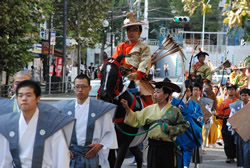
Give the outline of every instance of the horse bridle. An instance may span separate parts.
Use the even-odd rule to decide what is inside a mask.
[[[114,59],[109,59],[111,60],[106,60],[104,63],[104,65],[107,63],[115,64],[117,66],[118,70],[118,76],[116,84],[115,91],[116,96],[119,96],[120,95],[119,88],[119,87],[121,80],[122,77],[120,69],[120,63]],[[100,92],[100,88],[99,87],[98,94]],[[101,78],[101,76],[98,77]]]

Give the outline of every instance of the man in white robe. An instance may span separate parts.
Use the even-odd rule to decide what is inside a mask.
[[[112,121],[113,115],[116,109],[115,105],[99,100],[90,99],[88,95],[91,89],[89,77],[83,74],[80,74],[75,78],[74,83],[74,91],[77,97],[77,100],[65,100],[57,103],[54,105],[64,113],[70,116],[74,116],[76,119],[76,123],[70,147],[71,153],[71,168],[78,167],[91,168],[95,168],[100,165],[107,164],[109,149],[114,149],[118,147],[116,138],[116,134],[114,129],[114,125]]]
[[[9,113],[1,116],[0,121],[0,144],[4,144],[1,146],[0,159],[0,168],[40,168],[68,168],[70,159],[68,147],[74,124],[74,119],[53,111],[40,110],[37,108],[37,104],[40,100],[41,90],[39,85],[33,81],[28,80],[20,83],[17,88],[17,101],[21,111],[21,113]]]

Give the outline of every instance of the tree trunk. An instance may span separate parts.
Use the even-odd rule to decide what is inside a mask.
[[[104,61],[104,50],[106,42],[106,35],[104,35],[103,39],[102,37],[101,46],[101,50],[99,54],[99,65],[101,65]]]

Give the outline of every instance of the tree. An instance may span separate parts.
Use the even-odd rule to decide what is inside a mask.
[[[216,32],[221,30],[223,24],[222,23],[222,17],[220,17],[221,12],[219,8],[218,7],[220,0],[214,0],[209,2],[212,4],[203,4],[209,7],[206,8],[208,8],[206,14],[205,31],[210,32]],[[204,12],[202,8],[202,6],[197,6],[197,8],[196,9],[190,17],[190,21],[186,24],[185,25],[185,30],[190,31],[201,31],[202,29],[203,16]],[[182,3],[178,3],[179,5],[178,12],[179,12],[183,15],[188,15],[188,13],[182,10],[184,6]],[[213,10],[213,12],[210,12],[210,10]],[[181,0],[177,0],[180,2],[181,2]],[[183,6],[182,7],[182,8],[179,7]],[[174,2],[173,0],[172,3]]]
[[[22,69],[26,64],[32,60],[34,56],[31,50],[34,44],[38,42],[39,38],[39,29],[38,25],[47,17],[47,13],[51,11],[51,0],[42,0],[38,1],[30,0],[11,0],[13,1],[5,0],[1,0],[0,3],[0,47],[0,71],[6,71],[8,75],[12,74],[18,70]],[[47,10],[41,10],[45,8]]]
[[[103,26],[103,21],[104,19],[107,15],[106,11],[110,6],[111,0],[89,0],[85,1],[79,0],[68,0],[68,5],[67,28],[68,36],[76,40],[78,44],[78,53],[79,53],[78,57],[80,57],[80,54],[81,48],[85,48],[89,47],[91,48],[95,47],[95,44],[99,41],[100,35],[100,31]],[[60,24],[57,23],[62,23],[62,19],[63,19],[61,14],[60,14],[55,17],[55,29],[60,30],[58,31],[62,30],[62,28]],[[59,2],[55,3],[56,7],[56,14],[62,10],[63,5],[59,5],[63,3],[61,1],[57,1]]]
[[[174,16],[186,16],[190,15],[187,12],[183,11],[184,4],[180,2],[183,0],[171,0],[167,2],[158,0],[159,1],[155,1],[151,0],[150,3],[149,7],[150,7],[149,11],[150,29],[150,33],[154,29],[158,31],[160,27],[179,28],[184,28],[185,31],[201,31],[202,29],[202,16],[200,11],[199,13],[199,9],[201,9],[201,7],[197,7],[198,10],[194,11],[193,15],[191,16],[190,17],[190,21],[186,23],[176,22],[176,23],[171,20],[155,22],[153,22],[150,18],[154,17],[169,18],[174,18]],[[206,24],[205,26],[207,31],[215,32],[220,30],[222,26],[223,25],[219,23],[221,18],[217,16],[220,14],[220,10],[217,7],[219,3],[219,0],[215,0],[211,3],[215,6],[212,13],[207,14],[206,19]],[[151,33],[150,35],[150,38],[154,37]]]
[[[243,37],[244,40],[249,41],[250,41],[250,1],[248,0],[226,0],[225,8],[225,12],[223,12],[223,16],[227,16],[224,19],[224,23],[229,25],[230,31],[233,31],[236,27],[236,32],[238,29],[238,27],[242,27],[244,29],[245,33]],[[201,6],[202,12],[202,14],[206,13],[211,12],[211,8],[212,6],[205,3],[204,0],[182,0],[184,4],[184,11],[190,12],[188,13],[193,16],[195,9],[199,6]]]

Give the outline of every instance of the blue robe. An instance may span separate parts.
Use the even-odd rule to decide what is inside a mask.
[[[183,165],[189,167],[192,155],[192,152],[195,147],[199,147],[201,146],[202,134],[203,118],[203,114],[200,107],[198,103],[197,103],[191,99],[185,104],[185,103],[178,99],[174,98],[173,99],[171,103],[176,106],[179,104],[178,108],[180,108],[182,114],[184,119],[188,122],[187,127],[185,133],[178,136],[177,137],[176,143],[180,146],[181,146],[183,155]],[[179,157],[178,162],[181,163],[179,159],[180,159]]]

